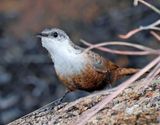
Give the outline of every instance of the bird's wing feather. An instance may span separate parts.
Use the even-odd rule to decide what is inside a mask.
[[[97,72],[105,73],[109,72],[118,68],[118,66],[110,61],[104,58],[96,53],[95,53],[91,51],[89,51],[88,54],[91,61],[92,66],[94,67]]]

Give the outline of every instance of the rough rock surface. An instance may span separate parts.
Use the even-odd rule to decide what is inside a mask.
[[[107,105],[98,113],[89,120],[87,124],[90,125],[104,125],[122,124],[139,125],[150,124],[155,125],[160,124],[160,78],[155,78],[152,82],[148,88],[143,91],[143,87],[146,81],[144,79],[134,83],[130,86],[127,88],[110,103]],[[112,92],[100,91],[102,92],[97,92],[90,95],[86,97],[81,98],[73,102],[69,103],[64,103],[58,106],[50,105],[44,107],[19,119],[8,124],[11,125],[33,125],[31,124],[38,125],[67,125],[71,124],[71,122],[75,121],[83,112],[92,107],[105,97],[107,95]]]

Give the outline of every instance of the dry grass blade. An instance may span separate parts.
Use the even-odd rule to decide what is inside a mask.
[[[148,71],[158,63],[160,62],[160,56],[159,56],[152,61],[146,66],[141,70],[130,78],[124,82],[118,87],[117,91],[114,92],[110,95],[105,98],[100,102],[96,105],[90,109],[84,112],[81,116],[74,124],[75,125],[85,125],[90,118],[98,112],[105,107],[105,105],[112,101],[112,99],[116,97],[119,94],[127,87],[133,82],[136,80],[146,72]]]

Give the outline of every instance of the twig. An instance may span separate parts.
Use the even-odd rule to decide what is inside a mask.
[[[141,31],[142,30],[138,28],[133,30],[132,30],[126,34],[124,35],[121,34],[119,35],[118,36],[123,39],[127,39],[134,35],[135,34]]]
[[[148,7],[157,13],[160,14],[160,10],[154,6],[150,4],[149,3],[144,1],[145,0],[134,0],[134,6],[137,6],[138,4],[138,2],[140,2]]]
[[[140,26],[140,29],[143,30],[147,30],[151,29],[160,31],[160,28],[159,27],[155,27],[160,24],[160,19],[155,22],[147,26]]]
[[[159,50],[155,50],[151,48],[143,46],[142,45],[129,43],[117,41],[108,42],[104,42],[99,44],[94,44],[94,45],[87,42],[83,40],[80,40],[82,43],[88,46],[91,46],[87,48],[84,52],[86,52],[94,48],[96,48],[102,51],[103,51],[116,54],[127,55],[137,55],[135,56],[139,55],[140,56],[145,55],[156,54],[154,55],[160,54],[160,51]],[[128,46],[138,49],[143,50],[141,51],[129,51],[115,50],[104,47],[101,46],[107,46],[109,45],[115,45],[124,46]]]
[[[142,50],[147,51],[156,51],[154,49],[147,47],[137,44],[130,43],[118,41],[113,41],[109,42],[105,42],[98,44],[93,45],[90,47],[86,49],[90,49],[89,50],[94,48],[97,47],[111,45],[115,45],[124,46],[128,46]],[[84,43],[88,43],[87,42],[83,40],[82,42]]]
[[[151,34],[159,41],[160,41],[160,35],[159,35],[155,32],[154,31],[150,31]]]
[[[119,37],[123,39],[127,39],[139,32],[143,30],[155,30],[160,31],[160,28],[155,26],[160,25],[160,19],[158,20],[155,22],[147,26],[140,26],[139,28],[129,31],[127,34],[123,35],[119,35]]]
[[[160,72],[160,63],[158,64],[157,64],[151,72],[151,74],[150,72],[146,78],[147,79],[147,83],[143,83],[146,85],[143,86],[143,90],[144,90],[148,87],[151,82]]]
[[[157,57],[157,58],[150,62],[150,63],[137,73],[127,80],[120,85],[119,86],[117,90],[117,91],[114,92],[110,95],[106,97],[106,98],[90,109],[84,112],[80,117],[75,123],[74,125],[85,125],[88,120],[94,115],[98,112],[105,107],[105,105],[112,101],[112,99],[116,97],[119,94],[133,82],[136,80],[146,72],[156,65],[156,64],[160,62],[160,56]]]

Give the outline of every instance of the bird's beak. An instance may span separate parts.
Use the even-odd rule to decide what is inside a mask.
[[[42,33],[38,33],[36,36],[40,38],[44,37],[48,37],[48,34]]]

